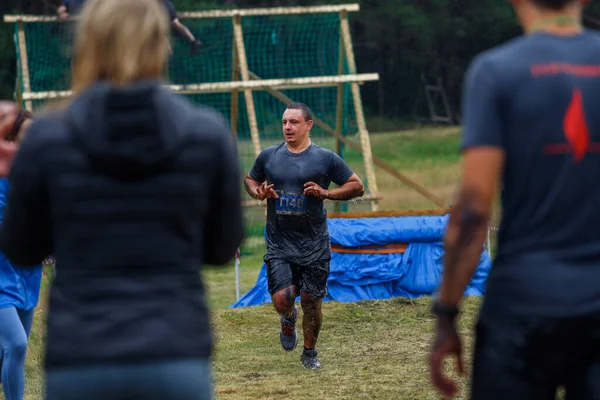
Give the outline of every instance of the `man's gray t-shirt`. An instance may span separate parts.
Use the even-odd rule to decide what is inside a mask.
[[[506,159],[502,175],[502,219],[499,230],[497,255],[487,283],[485,309],[507,310],[532,316],[576,316],[600,310],[600,213],[597,209],[600,201],[600,114],[597,107],[600,103],[600,34],[586,31],[575,36],[561,36],[540,32],[520,37],[480,55],[472,63],[466,78],[463,113],[464,129],[462,146],[464,150],[479,147],[494,147],[504,150]]]
[[[341,187],[354,174],[341,157],[332,151],[313,144],[301,153],[292,153],[287,147],[286,143],[264,149],[258,156],[249,174],[255,181],[273,184],[279,199],[267,199],[267,215],[266,234],[267,252],[264,258],[266,262],[275,258],[295,264],[307,266],[323,261],[330,260],[330,242],[327,224],[327,214],[322,200],[312,195],[307,196],[303,194],[304,184],[311,181],[328,190],[331,181]]]

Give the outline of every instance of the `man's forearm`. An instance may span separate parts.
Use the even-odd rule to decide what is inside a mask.
[[[440,302],[447,306],[456,306],[462,297],[465,289],[472,276],[482,252],[482,248],[486,235],[489,213],[482,210],[482,207],[477,205],[477,200],[475,195],[464,190],[460,193],[458,201],[451,213],[445,238],[443,279],[440,291]]]
[[[172,22],[172,26],[176,33],[181,37],[188,40],[189,42],[193,42],[195,41],[195,37],[194,36],[188,28],[179,21],[177,19],[176,21]]]
[[[259,199],[258,192],[258,188],[259,184],[253,180],[248,178],[244,179],[244,184],[246,192],[253,198],[258,200]]]
[[[340,187],[328,190],[328,194],[327,199],[332,200],[340,200],[338,201],[349,200],[358,197],[362,196],[364,193],[364,186],[359,182],[349,182]]]

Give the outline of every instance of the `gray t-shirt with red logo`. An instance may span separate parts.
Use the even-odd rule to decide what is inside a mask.
[[[600,310],[600,158],[600,35],[589,30],[574,36],[559,36],[540,32],[520,37],[480,55],[473,61],[466,78],[463,112],[464,127],[463,150],[479,147],[496,147],[505,150],[506,158],[502,179],[502,217],[498,238],[498,252],[487,283],[486,306],[524,314],[557,316],[582,314]]]

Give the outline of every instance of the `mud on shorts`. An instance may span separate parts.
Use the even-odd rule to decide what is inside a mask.
[[[327,281],[330,269],[329,261],[321,261],[307,266],[294,264],[288,262],[280,259],[271,259],[266,262],[267,266],[267,270],[268,288],[271,295],[290,286],[295,285],[297,289],[297,293],[306,292],[318,298],[323,298],[327,296]]]

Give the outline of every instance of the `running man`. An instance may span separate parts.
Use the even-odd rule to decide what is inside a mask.
[[[296,297],[300,294],[303,313],[304,350],[301,358],[304,368],[319,369],[321,365],[317,357],[316,343],[322,322],[321,302],[327,294],[327,281],[329,274],[330,244],[324,200],[347,200],[364,195],[364,186],[360,179],[337,154],[314,144],[310,138],[310,131],[313,125],[312,113],[304,103],[291,103],[283,114],[282,123],[285,142],[279,145],[266,148],[258,156],[253,167],[245,179],[246,190],[251,197],[260,200],[267,199],[267,219],[266,232],[267,252],[263,259],[267,265],[268,287],[276,310],[281,316],[281,327],[280,340],[284,350],[291,351],[295,349],[298,341],[296,326],[299,312],[295,304]],[[331,182],[340,187],[328,189]]]
[[[463,371],[460,339],[455,324],[464,290],[477,264],[486,235],[487,224],[498,188],[502,185],[502,219],[499,232],[497,256],[490,274],[477,326],[472,378],[471,399],[502,399],[521,400],[554,399],[557,388],[564,385],[568,399],[600,399],[600,178],[600,45],[600,35],[581,28],[584,0],[511,0],[526,34],[476,57],[467,73],[464,100],[463,172],[458,200],[452,210],[445,240],[444,274],[438,299],[434,302],[434,311],[438,318],[436,338],[431,357],[431,371],[434,384],[447,397],[456,393],[456,385],[442,375],[442,360],[448,355],[458,357],[458,370]]]

